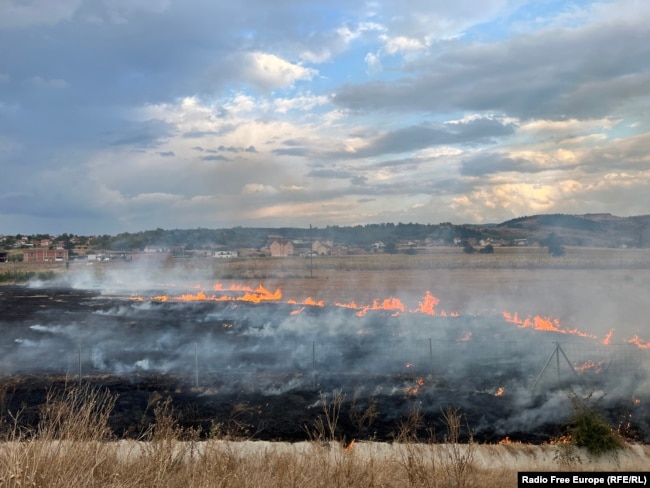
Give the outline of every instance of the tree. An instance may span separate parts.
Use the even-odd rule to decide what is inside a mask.
[[[484,254],[492,254],[494,253],[494,249],[492,245],[490,244],[487,245],[479,250],[479,253]]]
[[[397,246],[395,242],[388,242],[385,246],[384,248],[384,252],[390,254],[396,254],[398,253]]]
[[[463,248],[463,252],[467,254],[472,254],[476,252],[476,250],[473,246],[466,242]]]
[[[553,256],[562,256],[566,253],[563,245],[562,240],[558,235],[553,232],[541,243],[546,246],[547,246],[549,254]]]

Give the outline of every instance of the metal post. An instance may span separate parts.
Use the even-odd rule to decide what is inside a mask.
[[[431,379],[433,379],[434,374],[433,355],[432,344],[432,340],[433,339],[429,338],[429,351],[430,367],[430,371]]]
[[[558,383],[558,389],[561,385],[560,362],[559,347],[559,342],[556,342],[556,348],[555,352],[556,358],[557,377]]]
[[[315,350],[315,341],[313,341],[312,344],[312,371],[313,385],[315,388],[316,384],[316,371]]]
[[[199,383],[199,378],[198,359],[198,346],[196,342],[195,343],[195,385],[198,389]]]
[[[78,369],[79,385],[81,388],[82,378],[82,374],[81,355],[81,342],[79,342],[78,351]]]
[[[310,223],[310,278],[313,278],[313,237],[312,226]]]

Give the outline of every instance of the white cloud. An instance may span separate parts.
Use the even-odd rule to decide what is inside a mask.
[[[256,86],[265,90],[269,90],[292,87],[296,81],[303,80],[311,80],[318,72],[312,69],[306,68],[298,64],[291,63],[275,55],[261,52],[255,52],[247,55],[243,74],[246,80]]]
[[[366,54],[364,60],[368,68],[368,73],[371,74],[381,72],[383,68],[381,61],[381,55],[377,53],[372,53],[370,52]]]
[[[247,183],[242,189],[242,194],[264,193],[267,194],[275,194],[279,191],[273,186],[256,183]]]
[[[427,40],[423,42],[417,39],[404,36],[398,36],[394,37],[386,36],[380,36],[380,40],[383,42],[385,51],[389,54],[408,54],[423,50],[428,47]]]
[[[329,103],[329,98],[325,96],[316,96],[309,94],[305,95],[302,95],[290,98],[277,98],[273,100],[273,108],[279,113],[286,113],[291,110],[299,110],[306,111],[314,109],[315,107]]]

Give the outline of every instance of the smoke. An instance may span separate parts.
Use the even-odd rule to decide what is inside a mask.
[[[396,315],[391,311],[371,310],[359,317],[356,310],[339,307],[229,301],[164,301],[153,298],[163,293],[173,296],[196,292],[195,284],[210,292],[211,277],[201,270],[161,269],[155,266],[135,265],[125,270],[91,268],[63,276],[54,286],[78,291],[59,296],[60,291],[31,284],[32,293],[51,296],[39,306],[33,300],[25,317],[8,322],[0,317],[5,332],[0,367],[4,373],[41,371],[59,374],[110,374],[127,376],[141,373],[173,375],[221,393],[245,387],[265,395],[279,395],[302,389],[347,389],[368,398],[376,396],[402,398],[387,415],[399,416],[416,401],[424,411],[437,412],[451,404],[476,413],[473,429],[502,433],[531,430],[565,419],[570,409],[567,391],[603,392],[604,404],[650,397],[648,352],[630,344],[604,345],[594,338],[523,328],[504,320],[496,289],[493,297],[467,297],[463,309],[452,306],[448,310],[468,310],[475,313],[446,317],[407,311]],[[423,298],[408,290],[411,305]]]

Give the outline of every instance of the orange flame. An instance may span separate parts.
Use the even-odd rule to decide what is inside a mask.
[[[301,308],[291,311],[290,314],[292,316],[298,315],[304,311],[304,307],[301,307]]]
[[[457,343],[470,341],[472,337],[472,332],[467,332],[467,333],[456,341]]]
[[[650,342],[644,342],[637,336],[639,335],[634,335],[628,342],[637,346],[638,348],[643,349],[650,349]]]
[[[344,449],[344,451],[349,452],[352,450],[356,442],[355,438],[354,440],[353,438],[350,443]]]
[[[591,360],[587,360],[587,361],[580,365],[574,365],[574,369],[578,372],[584,372],[588,370],[592,370],[598,374],[602,369],[604,364],[604,360],[596,362]]]
[[[611,340],[611,338],[615,329],[613,327],[606,335],[602,341],[601,340],[601,344],[605,345],[609,345]]]
[[[404,388],[404,394],[411,396],[415,396],[419,393],[420,389],[425,383],[425,382],[424,378],[418,378],[415,383],[415,385]]]
[[[524,320],[520,319],[517,314],[511,314],[507,312],[503,312],[502,314],[505,320],[508,322],[516,324],[519,328],[532,328],[539,331],[558,332],[556,333],[579,335],[577,336],[584,337],[595,338],[595,336],[579,330],[577,329],[567,329],[563,327],[558,319],[554,319],[537,315],[533,317],[529,316]]]
[[[494,396],[499,397],[503,396],[505,389],[504,387],[499,387],[495,393]]]
[[[439,304],[439,299],[434,296],[431,292],[427,290],[424,298],[422,302],[419,302],[419,308],[413,312],[417,312],[429,315],[434,315],[436,314],[435,310],[435,306]]]
[[[323,300],[317,301],[311,298],[312,297],[308,297],[301,303],[304,305],[323,307],[324,307],[324,302]]]

